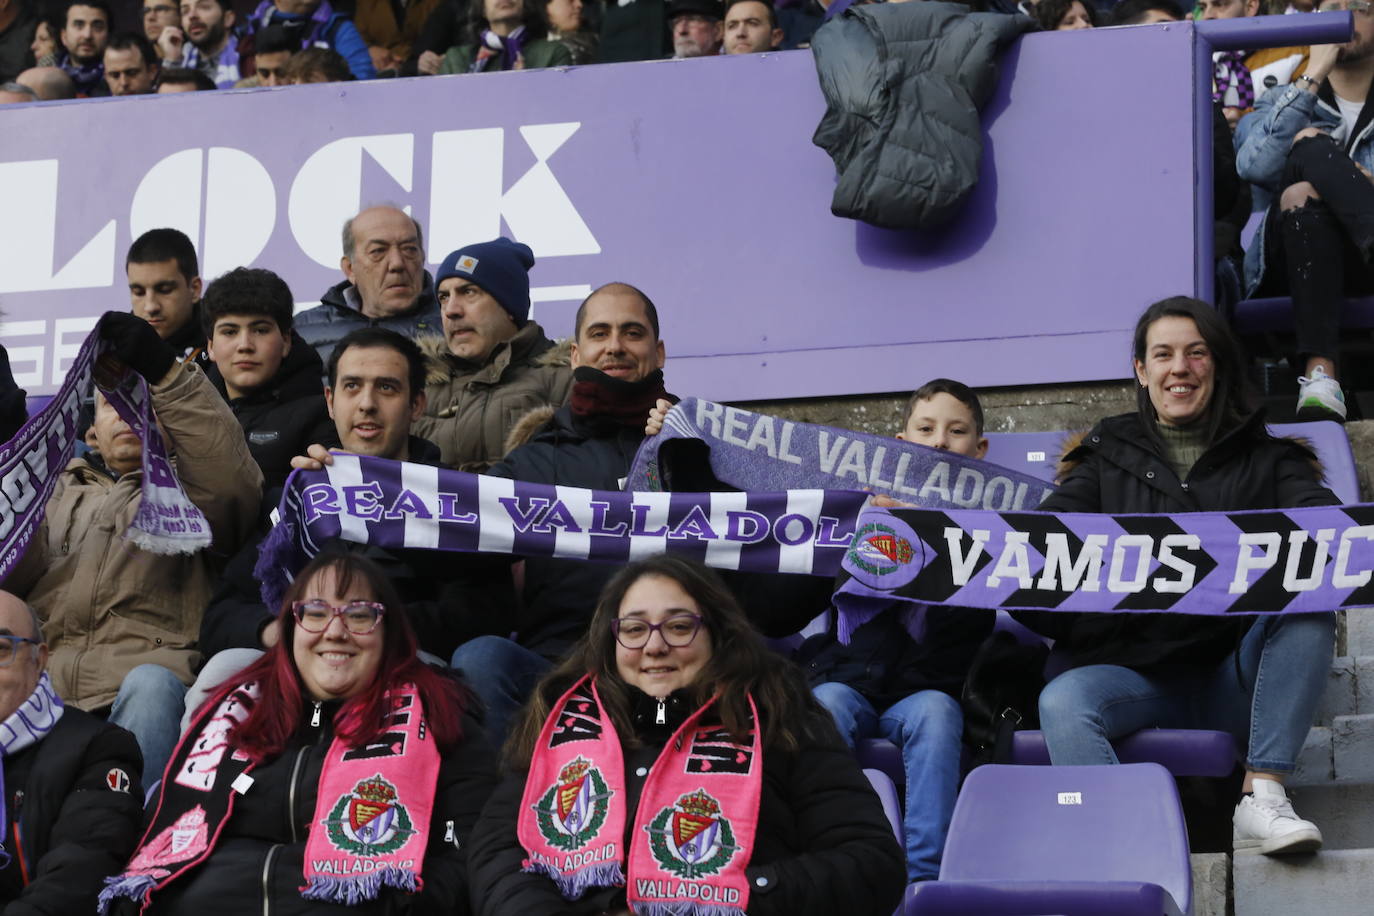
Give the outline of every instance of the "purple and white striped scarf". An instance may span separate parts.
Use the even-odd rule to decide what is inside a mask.
[[[0,582],[14,569],[38,530],[48,500],[85,429],[78,426],[82,395],[91,388],[96,361],[102,350],[99,323],[83,344],[59,391],[41,412],[30,419],[10,441],[0,446]],[[181,489],[152,412],[151,399],[145,379],[129,370],[119,380],[109,381],[102,370],[102,393],[143,442],[141,496],[138,512],[126,535],[137,547],[161,554],[192,553],[210,545],[209,523]]]
[[[292,576],[331,538],[389,548],[415,548],[564,558],[615,563],[666,552],[693,557],[712,567],[834,576],[853,534],[853,521],[870,494],[855,491],[793,490],[779,492],[679,493],[601,491],[523,482],[377,458],[336,454],[332,465],[320,471],[295,471],[289,478],[277,511],[279,520],[263,544],[256,569],[268,607],[276,607]]]

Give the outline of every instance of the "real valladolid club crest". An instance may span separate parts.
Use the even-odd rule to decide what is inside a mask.
[[[910,563],[914,555],[914,550],[909,540],[899,535],[893,528],[881,523],[864,524],[856,533],[850,552],[850,561],[861,569],[873,575],[887,575]]]
[[[533,807],[541,834],[551,846],[569,852],[575,851],[585,845],[595,837],[606,819],[611,792],[599,771],[580,755],[560,770],[557,780]]]
[[[397,789],[379,774],[356,783],[351,793],[341,797],[324,822],[329,840],[338,848],[358,856],[375,856],[393,853],[402,847],[413,833],[412,822],[404,806],[397,803]]]
[[[664,808],[644,829],[649,833],[651,853],[664,870],[685,879],[694,879],[715,874],[727,865],[738,847],[729,821],[720,815],[720,803],[703,789],[680,797],[675,805]]]

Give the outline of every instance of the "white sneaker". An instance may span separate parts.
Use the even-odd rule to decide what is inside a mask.
[[[1317,366],[1309,377],[1299,377],[1300,390],[1297,406],[1297,415],[1300,420],[1317,420],[1326,419],[1344,422],[1347,415],[1345,400],[1339,382],[1327,375],[1323,368]]]
[[[1243,797],[1237,806],[1233,818],[1233,849],[1235,854],[1258,854],[1273,855],[1315,851],[1322,846],[1322,836],[1316,825],[1297,816],[1281,784],[1273,780],[1257,778],[1252,782],[1253,794]]]

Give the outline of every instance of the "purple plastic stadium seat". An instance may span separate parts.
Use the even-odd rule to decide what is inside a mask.
[[[988,433],[989,447],[986,460],[997,465],[1029,474],[1049,482],[1053,482],[1062,446],[1069,434],[1063,431],[1041,432]]]
[[[1287,297],[1243,300],[1236,307],[1234,323],[1237,332],[1243,334],[1293,332],[1292,300]],[[1374,329],[1374,297],[1346,299],[1341,312],[1341,328],[1346,329]]]
[[[1234,738],[1226,731],[1150,728],[1127,735],[1112,742],[1119,760],[1124,764],[1153,763],[1164,767],[1175,776],[1225,777],[1231,773],[1238,760]],[[1013,733],[1011,763],[1019,765],[1050,765],[1050,759],[1042,731],[1024,730]]]
[[[1325,420],[1282,424],[1269,424],[1268,429],[1274,436],[1285,436],[1307,440],[1316,452],[1322,464],[1325,475],[1325,483],[1343,503],[1351,504],[1360,502],[1358,473],[1349,440],[1343,426],[1333,421]],[[1374,305],[1374,298],[1368,302]]]
[[[1164,916],[1187,913],[1191,906],[1191,873],[1186,830],[1173,779],[1162,767],[1152,764],[1093,767],[1027,767],[988,765],[970,773],[956,804],[938,881],[910,885],[904,912],[910,916],[990,916],[994,914],[1061,914],[1065,916]]]
[[[868,779],[880,801],[884,812],[894,830],[894,834],[899,843],[904,845],[902,829],[902,818],[900,802],[896,788],[891,779],[883,772],[873,769],[865,769],[863,772]]]

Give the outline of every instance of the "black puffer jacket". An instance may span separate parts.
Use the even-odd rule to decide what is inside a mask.
[[[323,366],[317,353],[293,330],[291,348],[277,373],[268,383],[240,398],[229,399],[222,373],[213,363],[206,369],[207,376],[227,402],[243,429],[249,449],[263,473],[265,493],[282,487],[291,471],[290,462],[293,457],[304,455],[310,444],[337,445],[337,435],[333,421],[329,416],[323,392]]]
[[[1298,441],[1270,436],[1258,411],[1226,434],[1199,458],[1183,482],[1152,444],[1137,413],[1104,419],[1064,455],[1060,486],[1038,507],[1045,512],[1159,513],[1267,509],[1339,504],[1339,499],[1321,483],[1315,454]],[[1107,613],[1080,614],[1033,611],[1013,615],[1042,634],[1056,639],[1055,654],[1066,653],[1074,666],[1103,663],[1139,668],[1168,664],[1214,665],[1231,652],[1254,618],[1246,617],[1200,617],[1179,614]]]
[[[348,303],[345,292],[353,285],[348,281],[342,281],[325,292],[320,305],[302,312],[294,318],[296,331],[317,352],[323,364],[327,365],[334,346],[349,333],[363,327],[381,327],[395,331],[413,340],[426,335],[442,335],[442,320],[431,275],[426,271],[423,277],[422,289],[414,307],[403,313],[380,319],[369,318]]]
[[[925,628],[920,641],[913,640],[902,622],[900,607],[885,611],[855,630],[848,645],[840,643],[832,630],[808,638],[798,651],[797,657],[811,685],[837,681],[856,689],[880,711],[921,690],[937,689],[958,698],[977,649],[992,632],[996,617],[993,611],[966,608],[930,606],[924,609]]]
[[[824,916],[890,913],[898,905],[905,882],[905,865],[891,826],[861,769],[839,739],[828,716],[816,708],[807,723],[798,723],[802,746],[795,753],[764,747],[763,781],[756,840],[746,871],[750,884],[749,915]],[[594,890],[578,901],[565,901],[549,878],[520,871],[526,855],[517,838],[517,822],[525,781],[525,772],[507,771],[474,831],[470,853],[474,911],[482,916],[582,916],[624,909],[624,888]],[[641,745],[625,749],[626,811],[635,812],[647,773],[676,729],[695,711],[681,690],[668,698],[666,725],[654,725],[657,701],[634,689],[634,726]],[[627,817],[627,837],[644,821],[637,815]]]
[[[1028,17],[969,12],[965,5],[929,2],[854,6],[816,32],[810,42],[828,108],[812,140],[833,158],[840,176],[832,202],[832,213],[887,228],[906,229],[936,227],[952,216],[978,180],[983,143],[979,111],[997,85],[996,55],[998,48],[1034,25]]]
[[[8,916],[52,916],[95,912],[96,900],[105,876],[121,872],[141,836],[142,792],[139,781],[143,760],[132,734],[68,705],[56,726],[42,741],[4,759],[5,808],[4,845],[11,859],[0,872],[0,910]],[[17,828],[21,840],[17,853],[13,841]]]
[[[466,847],[471,829],[495,782],[494,754],[476,721],[466,717],[463,722],[464,739],[442,756],[422,873],[424,890],[413,896],[385,888],[375,901],[355,906],[338,906],[301,897],[306,836],[312,827],[324,759],[333,737],[333,718],[340,704],[305,704],[296,734],[281,755],[252,769],[250,789],[235,799],[234,808],[210,857],[193,871],[153,894],[150,914],[185,914],[191,916],[225,913],[271,916],[365,916],[369,914],[466,914],[468,910]],[[321,708],[320,724],[312,727],[311,718],[316,708]]]

